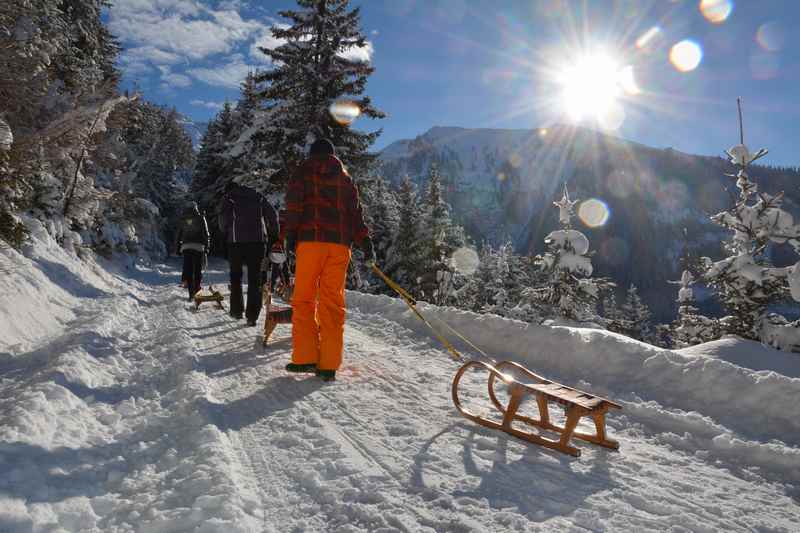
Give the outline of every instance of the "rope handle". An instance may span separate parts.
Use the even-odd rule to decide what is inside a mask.
[[[455,360],[461,360],[462,356],[449,341],[440,334],[433,326],[419,311],[416,307],[416,300],[405,290],[392,280],[373,263],[371,267],[374,272],[391,288],[397,292],[417,317],[425,323],[434,335],[447,349]]]

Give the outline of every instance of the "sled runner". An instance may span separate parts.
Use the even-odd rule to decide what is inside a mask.
[[[221,292],[214,290],[213,285],[208,287],[208,293],[204,294],[202,290],[196,293],[194,297],[195,309],[199,309],[200,304],[204,302],[216,302],[218,308],[224,310],[224,307],[221,302],[225,300]]]
[[[491,365],[474,359],[463,365],[455,375],[452,385],[452,398],[456,407],[463,416],[483,426],[500,430],[517,437],[576,457],[580,456],[581,450],[569,444],[573,437],[612,449],[618,449],[619,443],[606,437],[605,415],[611,408],[622,409],[620,405],[607,399],[584,392],[546,379],[532,372],[523,366],[511,361],[502,361]],[[476,367],[489,371],[488,384],[489,396],[495,407],[502,415],[502,423],[475,414],[462,407],[458,394],[458,387],[461,378],[468,369]],[[518,410],[523,399],[527,394],[535,397],[539,413],[538,419],[520,415]],[[546,430],[553,431],[561,436],[558,440],[550,439],[539,434],[511,427],[515,420]],[[550,418],[549,405],[552,402],[559,404],[565,409],[566,420],[564,427],[556,426]],[[582,417],[589,417],[593,419],[596,431],[595,435],[576,432],[575,428]],[[496,396],[495,384],[498,379],[508,386],[510,397],[507,405],[503,406]],[[533,381],[526,383],[517,380],[510,374],[502,371],[512,369]]]

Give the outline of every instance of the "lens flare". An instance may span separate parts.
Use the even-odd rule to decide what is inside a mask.
[[[662,32],[661,28],[658,26],[654,26],[649,29],[637,39],[635,43],[636,47],[642,50],[648,50],[657,44],[660,39]]]
[[[701,0],[699,8],[704,17],[713,24],[721,24],[727,20],[733,9],[733,3],[729,0]]]
[[[583,223],[590,227],[600,227],[606,224],[610,217],[610,211],[607,205],[601,200],[594,198],[582,202],[578,209],[578,215]]]
[[[672,47],[669,55],[670,61],[677,70],[681,72],[688,72],[693,70],[698,67],[702,59],[703,52],[701,46],[692,40],[683,40]]]
[[[783,47],[785,36],[783,29],[777,22],[772,21],[761,25],[758,29],[756,35],[756,40],[763,49],[770,52],[775,52],[781,50]]]
[[[618,80],[620,86],[628,95],[638,95],[642,92],[636,81],[633,67],[629,65],[620,70]]]
[[[477,253],[474,249],[466,247],[461,247],[454,251],[451,258],[452,264],[456,271],[466,276],[472,275],[478,268],[480,264],[480,259]]]
[[[349,125],[361,114],[361,110],[357,103],[347,100],[333,102],[329,107],[329,111],[333,119],[340,125]]]

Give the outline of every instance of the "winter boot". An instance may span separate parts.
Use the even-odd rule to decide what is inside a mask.
[[[296,373],[316,373],[317,369],[315,364],[311,363],[307,364],[302,364],[290,363],[285,366],[286,371]]]
[[[323,381],[327,382],[334,381],[336,372],[335,370],[326,370],[318,369],[316,373]]]
[[[246,324],[247,327],[252,327],[256,326],[256,320],[254,319],[248,318]]]

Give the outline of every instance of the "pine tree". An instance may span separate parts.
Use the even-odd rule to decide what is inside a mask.
[[[419,264],[423,254],[420,223],[421,219],[421,210],[418,204],[416,191],[410,177],[406,176],[401,184],[398,197],[399,207],[399,221],[398,228],[393,245],[387,254],[386,269],[388,274],[410,292],[413,296],[419,296],[421,291],[418,281],[420,276]]]
[[[419,267],[422,274],[422,292],[429,298],[434,298],[439,289],[440,282],[445,273],[451,272],[450,257],[457,248],[464,245],[464,239],[463,230],[452,222],[449,207],[443,197],[441,186],[441,179],[437,165],[432,163],[429,170],[421,234],[423,253]]]
[[[587,321],[596,319],[596,303],[601,292],[613,287],[613,283],[603,278],[590,278],[593,271],[590,258],[588,240],[584,234],[572,228],[571,223],[574,206],[578,201],[571,201],[565,184],[562,200],[553,203],[559,210],[559,219],[563,229],[552,232],[544,239],[549,251],[542,256],[537,256],[536,260],[542,270],[548,274],[549,282],[547,286],[528,289],[525,294],[536,304],[550,306],[558,315],[574,320]]]
[[[739,198],[733,207],[710,218],[713,222],[733,232],[733,237],[723,246],[730,256],[714,263],[706,256],[704,280],[713,287],[729,315],[723,318],[721,322],[726,332],[736,334],[748,339],[761,340],[769,305],[785,301],[790,296],[790,286],[788,280],[793,268],[776,268],[770,264],[766,249],[770,243],[790,243],[800,254],[800,225],[794,224],[792,215],[782,209],[783,192],[774,196],[764,192],[760,192],[748,172],[749,164],[767,154],[766,148],[751,155],[740,133],[740,143],[726,152],[739,171],[733,177],[739,190]]]
[[[654,333],[652,329],[652,325],[650,321],[651,313],[648,307],[642,300],[635,285],[631,284],[627,292],[626,302],[622,306],[623,320],[627,326],[627,330],[625,334],[637,340],[648,342],[653,340]]]
[[[694,277],[688,270],[684,270],[680,281],[671,283],[680,285],[677,301],[678,305],[678,316],[669,329],[669,338],[671,346],[679,349],[717,339],[721,336],[721,328],[718,320],[706,317],[700,314],[698,309],[694,305],[694,294],[691,286],[695,281]]]
[[[360,21],[360,8],[348,10],[348,0],[297,0],[301,10],[285,10],[278,13],[291,21],[288,28],[273,26],[272,31],[273,37],[286,43],[272,49],[261,49],[272,61],[274,68],[258,75],[257,81],[267,86],[261,96],[265,106],[272,112],[260,127],[264,142],[270,145],[269,153],[274,155],[269,164],[273,173],[273,186],[285,182],[295,166],[304,157],[304,148],[317,138],[328,138],[332,140],[338,155],[354,175],[367,172],[376,157],[367,151],[381,131],[364,133],[349,128],[348,123],[351,117],[338,120],[330,110],[335,101],[341,103],[346,100],[353,105],[353,112],[374,119],[384,117],[384,113],[373,107],[370,98],[364,95],[367,80],[374,70],[370,64],[347,56],[349,52],[367,48],[367,42],[359,27]]]

